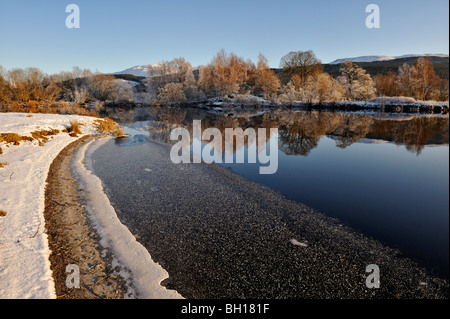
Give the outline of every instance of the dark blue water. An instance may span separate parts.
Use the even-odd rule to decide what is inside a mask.
[[[186,112],[164,117],[153,114],[148,122],[127,123],[126,130],[133,137],[125,144],[145,143],[144,136],[167,143],[170,130],[175,126],[182,126],[192,130],[192,119],[202,119],[202,127],[255,127],[279,127],[278,171],[271,175],[259,175],[260,163],[252,164],[220,164],[253,181],[264,184],[281,193],[287,198],[300,202],[317,209],[330,216],[338,218],[344,223],[392,247],[397,248],[405,256],[412,258],[441,276],[448,277],[449,257],[449,166],[448,117],[403,117],[386,120],[367,115],[335,114],[288,113],[277,114],[272,117],[248,117],[233,119],[195,113]],[[236,152],[248,152],[247,147]]]
[[[345,149],[337,148],[334,140],[323,136],[316,147],[308,156],[290,155],[279,152],[279,170],[273,175],[259,175],[259,164],[221,164],[232,168],[235,172],[249,179],[266,185],[282,193],[285,197],[298,201],[332,216],[372,237],[400,250],[407,256],[421,260],[424,264],[448,276],[449,244],[449,145],[425,147],[419,156],[391,143],[355,143]]]

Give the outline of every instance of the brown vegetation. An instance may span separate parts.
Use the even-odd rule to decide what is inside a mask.
[[[421,57],[412,64],[404,64],[395,72],[377,75],[372,78],[366,71],[357,64],[349,61],[342,63],[339,73],[331,75],[323,72],[322,63],[311,50],[305,51],[290,52],[281,58],[280,64],[281,72],[276,72],[270,68],[267,59],[260,53],[256,66],[251,60],[220,50],[207,65],[201,66],[196,70],[182,56],[169,61],[161,61],[158,66],[150,70],[147,78],[137,90],[125,83],[119,83],[114,76],[96,73],[76,67],[70,72],[48,75],[35,68],[4,70],[0,65],[0,112],[58,113],[97,116],[101,113],[104,103],[113,103],[127,105],[132,104],[136,96],[140,96],[140,101],[156,105],[180,105],[186,102],[197,102],[214,97],[232,97],[236,95],[255,95],[271,101],[276,105],[291,104],[295,101],[315,103],[345,101],[363,101],[379,97],[403,96],[423,100],[449,101],[449,80],[440,78],[435,72],[430,58]]]
[[[21,141],[31,141],[34,139],[31,137],[25,136],[21,136],[15,133],[0,133],[0,143],[3,142],[4,142],[7,144],[11,143],[14,145],[19,145]]]
[[[67,129],[70,136],[74,137],[78,137],[78,134],[81,134],[80,126],[81,124],[75,121],[71,121],[70,123],[70,127]]]
[[[93,121],[96,126],[98,131],[102,133],[111,133],[115,135],[116,136],[120,136],[124,135],[124,132],[121,126],[110,118],[103,118],[105,119]]]
[[[397,74],[390,72],[386,75],[381,74],[374,77],[375,85],[377,92],[379,96],[401,96],[412,97],[418,100],[431,100],[444,101],[449,99],[449,81],[438,77],[435,72],[433,65],[429,57],[421,57],[413,64],[405,64],[400,67]]]
[[[60,131],[56,129],[51,128],[48,130],[37,130],[30,133],[35,140],[37,140],[40,146],[44,146],[42,145],[49,140],[48,136],[56,135],[56,134],[60,133]]]

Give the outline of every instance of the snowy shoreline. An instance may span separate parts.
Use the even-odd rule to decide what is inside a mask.
[[[0,133],[16,133],[22,136],[30,136],[32,132],[38,129],[48,129],[63,130],[69,128],[71,120],[81,124],[82,133],[77,138],[62,132],[53,136],[40,147],[38,141],[21,141],[19,145],[0,143],[3,152],[0,156],[0,162],[7,163],[0,171],[0,209],[6,213],[0,220],[0,299],[39,299],[56,298],[53,278],[50,268],[48,238],[45,232],[45,221],[43,213],[45,208],[45,188],[49,168],[53,160],[68,144],[85,135],[98,133],[93,123],[97,118],[74,115],[36,114],[31,115],[23,113],[0,113]]]
[[[96,149],[105,143],[109,139],[94,140],[83,145],[75,152],[72,164],[72,171],[74,176],[78,181],[83,191],[84,196],[88,203],[86,207],[93,221],[96,231],[100,234],[102,246],[110,248],[114,253],[114,257],[113,264],[121,266],[121,276],[128,281],[128,293],[144,299],[181,299],[182,297],[176,291],[166,289],[160,283],[170,275],[158,264],[154,262],[146,248],[140,244],[126,226],[122,224],[117,215],[107,196],[104,192],[101,180],[93,173],[91,155]]]
[[[47,181],[50,168],[55,158],[70,144],[88,135],[99,135],[96,124],[99,118],[74,115],[40,114],[13,113],[0,113],[0,133],[15,133],[21,136],[30,137],[30,140],[23,140],[17,145],[4,141],[0,143],[2,150],[0,161],[4,165],[0,170],[0,210],[4,212],[0,218],[0,299],[53,299],[57,297],[49,257],[51,253],[48,236],[46,232],[46,220],[44,216]],[[112,247],[123,266],[131,272],[127,275],[139,280],[132,285],[139,297],[150,298],[182,298],[175,291],[171,291],[158,284],[169,275],[161,267],[153,262],[148,252],[138,244],[132,234],[118,220],[111,205],[107,206],[104,201],[98,201],[102,194],[101,181],[89,172],[82,163],[90,143],[81,146],[74,156],[73,168],[79,175],[90,194],[95,194],[98,206],[87,208],[95,214],[101,206],[104,211],[109,208],[110,215],[104,219],[97,217],[98,232],[103,235],[109,232],[108,239],[103,237],[104,244]],[[43,143],[38,140],[33,140],[31,132],[54,129],[58,133],[51,136]],[[73,121],[80,124],[81,134],[75,137],[69,135],[67,131]],[[142,259],[147,262],[133,265],[136,258]]]

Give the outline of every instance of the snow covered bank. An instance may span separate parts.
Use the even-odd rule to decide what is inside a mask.
[[[82,136],[99,133],[96,124],[97,118],[74,115],[6,113],[0,113],[0,145],[1,149],[0,162],[4,164],[0,169],[0,210],[6,213],[0,215],[0,299],[38,299],[57,298],[49,258],[50,252],[44,217],[46,180],[52,162],[65,147]],[[93,206],[86,208],[93,216],[104,247],[111,248],[115,254],[114,262],[122,267],[122,274],[130,283],[130,289],[135,289],[139,297],[148,298],[182,298],[179,294],[160,285],[161,281],[168,277],[167,272],[154,262],[148,252],[120,222],[102,189],[101,181],[85,167],[83,161],[89,162],[89,155],[94,149],[88,149],[88,145],[84,145],[74,156],[74,172],[80,178],[88,198]],[[67,131],[72,122],[77,122],[81,133],[76,137],[70,136]],[[15,145],[4,137],[10,133],[15,133],[20,139]],[[49,131],[53,134],[37,140],[36,132]],[[100,145],[101,141],[94,145]]]
[[[344,101],[326,102],[318,103],[320,102],[293,101],[289,103],[273,100],[269,100],[253,95],[237,94],[227,97],[219,97],[211,98],[206,101],[206,105],[217,110],[223,107],[241,106],[244,107],[248,106],[273,107],[285,106],[290,107],[309,107],[313,106],[330,108],[349,107],[364,109],[380,109],[389,106],[394,106],[415,107],[421,109],[440,108],[448,111],[448,101],[419,101],[409,97],[380,97],[367,101]]]
[[[94,222],[95,227],[101,238],[101,246],[111,248],[116,258],[113,262],[121,266],[122,270],[121,276],[129,280],[130,285],[129,290],[135,288],[139,297],[149,299],[175,299],[183,298],[175,291],[164,288],[160,283],[168,277],[168,273],[158,264],[153,261],[149,253],[143,245],[136,241],[136,239],[126,226],[122,224],[117,215],[107,196],[103,191],[102,182],[97,176],[92,173],[92,169],[91,154],[107,140],[94,140],[82,146],[76,153],[74,157],[73,168],[73,173],[79,182],[82,189],[87,198],[89,204],[87,208]]]
[[[54,284],[50,267],[48,241],[45,232],[45,222],[43,214],[45,206],[45,187],[49,168],[53,160],[63,148],[77,139],[62,131],[70,126],[70,122],[75,121],[81,124],[80,128],[82,133],[78,137],[88,134],[98,133],[94,124],[96,118],[74,115],[38,114],[11,113],[0,113],[0,133],[16,133],[22,136],[31,136],[32,131],[49,129],[60,130],[58,134],[52,136],[40,147],[38,140],[30,141],[21,141],[19,145],[0,143],[3,152],[0,156],[0,163],[7,163],[0,171],[0,210],[5,211],[6,215],[0,218],[0,298],[56,298]]]

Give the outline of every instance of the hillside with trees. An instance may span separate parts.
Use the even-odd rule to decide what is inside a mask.
[[[279,70],[270,68],[267,58],[263,54],[259,54],[257,63],[221,49],[208,64],[195,68],[181,56],[170,61],[162,61],[155,67],[150,68],[147,77],[143,79],[132,75],[109,75],[75,67],[72,71],[49,75],[36,68],[4,70],[0,65],[0,104],[2,110],[40,112],[49,111],[70,112],[72,108],[76,108],[79,114],[95,114],[103,105],[113,105],[123,107],[130,107],[146,105],[166,105],[170,106],[193,105],[210,101],[223,101],[231,98],[242,104],[248,105],[261,104],[274,107],[287,106],[297,103],[314,103],[368,101],[380,97],[402,97],[397,101],[448,101],[449,95],[448,67],[448,58],[434,57],[407,58],[385,61],[356,63],[349,61],[335,65],[323,65],[312,51],[292,51],[281,57]]]

